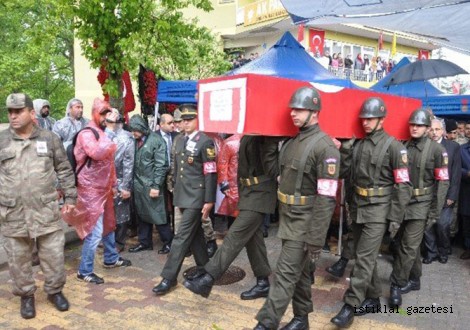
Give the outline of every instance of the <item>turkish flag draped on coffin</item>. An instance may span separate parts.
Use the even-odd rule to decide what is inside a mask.
[[[364,134],[358,117],[362,104],[368,97],[377,96],[383,99],[387,108],[387,115],[384,126],[387,132],[400,140],[409,138],[408,119],[412,111],[421,106],[421,101],[416,99],[402,97],[365,90],[352,89],[274,77],[251,74],[242,74],[228,77],[222,77],[200,80],[198,84],[198,105],[199,127],[201,131],[246,134],[256,134],[272,136],[294,136],[298,131],[291,119],[288,104],[292,95],[299,87],[312,85],[320,91],[322,106],[319,119],[320,127],[332,137],[341,138],[362,137]]]

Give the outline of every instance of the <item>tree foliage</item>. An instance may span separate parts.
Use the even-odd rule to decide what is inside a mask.
[[[210,0],[109,0],[105,1],[93,0],[74,0],[73,8],[76,19],[76,35],[79,39],[84,56],[88,59],[94,68],[104,67],[109,73],[110,77],[104,87],[105,91],[109,93],[115,106],[120,106],[119,101],[121,97],[119,85],[122,73],[127,69],[136,77],[139,62],[155,71],[157,75],[169,79],[196,79],[220,74],[228,69],[228,65],[223,53],[216,39],[207,28],[198,27],[196,20],[186,20],[180,10],[192,6],[201,10],[208,11],[212,9]]]
[[[74,95],[73,82],[73,21],[72,16],[66,14],[66,9],[54,0],[5,0],[0,3],[0,57],[0,98],[1,122],[7,122],[4,99],[12,92],[17,91],[27,92],[32,98],[41,98],[48,99],[51,103],[53,116],[59,117],[63,114],[67,101]]]

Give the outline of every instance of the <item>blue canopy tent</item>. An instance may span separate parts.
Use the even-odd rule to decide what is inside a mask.
[[[158,81],[157,98],[157,102],[178,103],[196,103],[195,95],[197,91],[197,81],[193,80],[169,81],[164,80],[162,81]]]
[[[355,88],[360,89],[357,85],[353,84],[350,80],[338,78],[327,70],[306,52],[303,46],[287,31],[277,43],[273,46],[264,54],[257,59],[252,61],[237,69],[230,71],[226,74],[228,76],[245,73],[249,73],[279,77],[343,87]],[[158,81],[157,102],[186,103],[196,103],[195,96],[197,90],[196,81]]]
[[[421,81],[411,82],[387,87],[383,86],[390,81],[390,75],[387,75],[369,89],[373,90],[377,92],[388,93],[396,95],[417,98],[423,98],[442,94],[442,92],[428,81]],[[408,58],[404,57],[400,62],[398,62],[392,70],[392,73],[404,66],[411,62]]]
[[[305,51],[305,48],[287,31],[267,52],[260,57],[242,66],[227,73],[228,76],[240,74],[249,73],[293,79],[298,80],[352,88],[361,88],[346,79],[340,79],[326,69]]]

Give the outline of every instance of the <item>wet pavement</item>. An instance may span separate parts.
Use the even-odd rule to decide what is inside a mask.
[[[185,258],[176,289],[164,296],[155,296],[151,290],[160,280],[159,275],[167,256],[156,253],[161,244],[157,240],[154,250],[131,254],[125,251],[122,256],[131,260],[133,265],[127,268],[105,269],[102,265],[102,251],[99,249],[95,264],[95,272],[106,280],[102,286],[77,281],[76,274],[80,256],[80,243],[69,244],[66,249],[66,260],[67,282],[64,293],[72,305],[68,312],[59,312],[47,300],[42,288],[44,279],[39,266],[34,267],[38,286],[36,294],[36,318],[29,320],[22,319],[19,313],[20,299],[10,293],[9,274],[5,266],[0,272],[0,328],[6,329],[196,329],[230,330],[235,329],[252,329],[256,324],[254,317],[263,304],[263,299],[244,301],[239,298],[241,292],[250,288],[255,282],[245,251],[240,254],[233,264],[245,270],[247,276],[237,283],[214,287],[208,300],[195,295],[182,286],[182,272],[195,265],[193,257]],[[434,263],[423,266],[423,274],[420,291],[413,291],[403,296],[402,309],[385,312],[389,289],[388,278],[391,271],[391,256],[383,254],[379,257],[380,275],[383,282],[382,312],[355,318],[352,329],[468,329],[470,322],[470,261],[459,260],[461,249],[456,249],[447,264]],[[329,321],[342,307],[342,296],[349,283],[347,277],[340,279],[333,278],[324,269],[339,258],[333,254],[335,248],[332,243],[332,253],[323,253],[317,267],[316,282],[312,287],[312,291],[315,311],[309,315],[310,329],[336,329]],[[266,242],[270,261],[273,269],[280,250],[280,241],[275,235],[278,227],[272,226]],[[293,316],[290,306],[282,321],[281,326],[286,324]],[[437,313],[438,307],[446,307],[447,313],[442,313]],[[349,263],[346,273],[348,275],[353,263]],[[130,245],[136,242],[135,238],[129,240]]]

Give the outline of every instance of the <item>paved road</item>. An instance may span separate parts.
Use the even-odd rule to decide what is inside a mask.
[[[181,275],[176,289],[166,296],[156,297],[150,290],[159,280],[159,274],[167,256],[158,255],[156,249],[135,254],[123,253],[132,260],[133,266],[123,269],[105,269],[101,266],[102,256],[97,257],[96,272],[105,278],[105,284],[98,286],[77,281],[75,275],[79,261],[80,245],[67,247],[66,262],[68,281],[64,291],[72,306],[70,311],[62,313],[57,311],[47,302],[45,293],[40,288],[36,294],[37,318],[26,321],[19,316],[19,298],[11,295],[8,280],[9,276],[6,270],[0,272],[0,328],[5,329],[199,329],[229,330],[236,329],[252,329],[256,323],[254,316],[262,305],[263,300],[245,301],[239,300],[239,294],[253,285],[254,281],[245,251],[236,259],[234,264],[246,270],[247,275],[242,281],[226,286],[216,286],[208,300],[194,295],[181,285]],[[356,317],[352,329],[467,329],[470,322],[470,262],[457,259],[461,250],[456,250],[446,265],[436,263],[425,265],[421,291],[405,294],[403,308],[397,313],[385,313]],[[318,267],[316,283],[312,288],[315,310],[310,316],[311,329],[335,329],[328,320],[342,307],[341,298],[348,284],[348,278],[337,280],[329,276],[323,269],[337,258],[332,254],[323,254]],[[382,304],[386,304],[388,293],[387,279],[391,271],[390,256],[381,256],[379,260],[383,289]],[[280,242],[275,236],[277,228],[272,226],[267,243],[269,256],[273,268],[280,250]],[[447,307],[452,313],[443,314],[431,313],[431,307]],[[39,267],[35,267],[38,285],[43,286],[43,277]],[[287,323],[293,315],[290,306],[281,323]],[[193,257],[185,259],[183,270],[194,265]],[[422,313],[406,313],[409,307],[422,307]],[[428,313],[424,313],[425,307],[429,307]],[[352,266],[348,265],[347,275]]]

